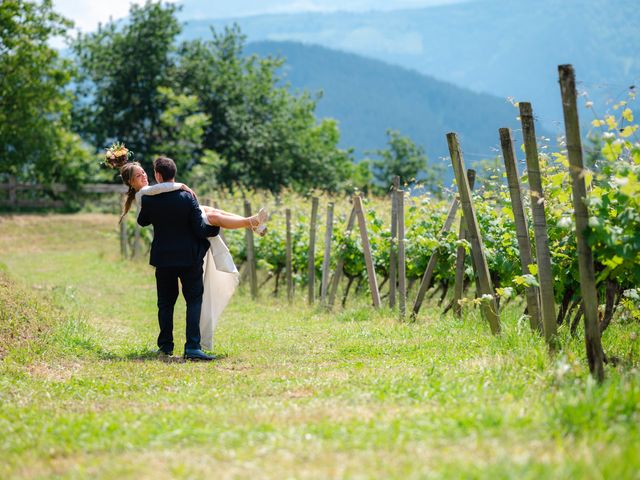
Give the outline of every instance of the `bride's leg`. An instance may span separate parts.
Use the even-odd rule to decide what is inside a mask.
[[[249,218],[237,214],[218,209],[213,209],[212,207],[212,210],[217,211],[217,213],[225,216],[237,219],[244,219]]]
[[[217,226],[228,229],[252,228],[252,218],[244,217],[226,212],[207,206],[202,206],[203,209],[207,216],[208,220],[211,225]]]
[[[229,217],[235,218],[235,219],[239,220],[249,218],[240,215],[212,207],[204,205],[201,205],[201,207],[206,214],[209,215],[209,213],[215,213]]]

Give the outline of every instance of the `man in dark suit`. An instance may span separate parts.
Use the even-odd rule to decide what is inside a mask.
[[[150,264],[156,267],[158,318],[160,329],[158,344],[160,357],[170,357],[173,353],[173,318],[174,308],[178,295],[178,279],[182,286],[182,291],[186,304],[186,340],[183,358],[191,360],[212,360],[216,358],[201,351],[199,322],[204,288],[203,283],[203,260],[209,246],[207,238],[218,235],[220,228],[207,225],[202,218],[198,203],[192,194],[183,190],[177,190],[152,196],[142,196],[140,210],[137,221],[142,226],[154,225],[154,235],[150,255]],[[175,182],[176,166],[172,159],[165,157],[158,157],[153,162],[156,182]]]

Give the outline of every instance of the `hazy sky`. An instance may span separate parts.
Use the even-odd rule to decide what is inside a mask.
[[[457,3],[464,0],[310,0],[193,0],[187,2],[183,17],[192,18],[218,18],[242,16],[270,13],[292,13],[306,11],[318,12],[342,10],[358,11],[367,10],[384,10],[417,7],[440,4]],[[88,32],[96,29],[99,22],[106,23],[110,16],[115,19],[127,16],[130,3],[143,4],[145,0],[53,0],[54,7],[56,11],[73,20],[78,28],[84,32]],[[173,3],[186,3],[181,1],[170,0]]]
[[[116,19],[128,15],[130,3],[143,4],[144,0],[139,1],[123,0],[108,0],[104,1],[88,0],[53,0],[54,10],[59,13],[75,22],[76,27],[86,33],[97,28],[98,23],[105,23],[109,20],[110,16]]]

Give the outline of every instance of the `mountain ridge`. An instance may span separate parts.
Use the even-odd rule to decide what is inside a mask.
[[[294,42],[253,42],[246,45],[245,53],[286,58],[281,71],[282,83],[289,83],[293,92],[307,91],[312,94],[322,90],[323,94],[317,105],[316,116],[335,118],[339,123],[342,147],[354,147],[358,158],[366,156],[367,152],[386,147],[386,129],[395,129],[408,136],[416,143],[424,147],[431,162],[443,164],[448,153],[445,135],[452,130],[459,133],[463,148],[472,161],[495,157],[499,145],[498,128],[503,127],[517,128],[517,110],[505,100],[486,94],[476,94],[454,85],[376,60],[315,45],[306,45]]]
[[[632,0],[620,0],[613,6],[602,0],[544,0],[513,2],[502,0],[477,0],[469,2],[399,10],[387,12],[309,13],[247,17],[234,19],[251,42],[266,40],[277,41],[288,40],[320,45],[382,60],[479,92],[531,102],[542,123],[553,133],[562,133],[562,114],[557,81],[557,65],[567,63],[574,65],[581,90],[589,95],[602,110],[613,103],[624,87],[640,81],[640,29],[627,28],[640,20],[640,11]],[[191,21],[185,28],[185,36],[207,36],[209,24],[218,29],[233,22],[225,19]]]

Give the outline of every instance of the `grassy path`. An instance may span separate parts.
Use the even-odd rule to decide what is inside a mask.
[[[100,215],[0,216],[0,302],[3,340],[14,334],[0,363],[0,478],[345,478],[640,478],[640,352],[638,324],[611,325],[604,340],[606,350],[622,359],[620,366],[607,368],[607,383],[595,386],[587,375],[581,339],[563,341],[567,348],[553,359],[547,355],[543,341],[532,336],[514,311],[504,313],[504,333],[496,339],[472,311],[462,322],[428,309],[417,324],[399,324],[388,311],[375,312],[363,305],[330,315],[305,307],[302,298],[294,307],[266,296],[256,305],[242,291],[234,298],[217,331],[215,352],[228,356],[212,364],[166,364],[152,359],[157,334],[153,270],[144,262],[124,262],[119,259],[115,216]],[[176,312],[176,351],[184,337],[183,307]],[[41,325],[43,332],[15,341],[24,324]]]

